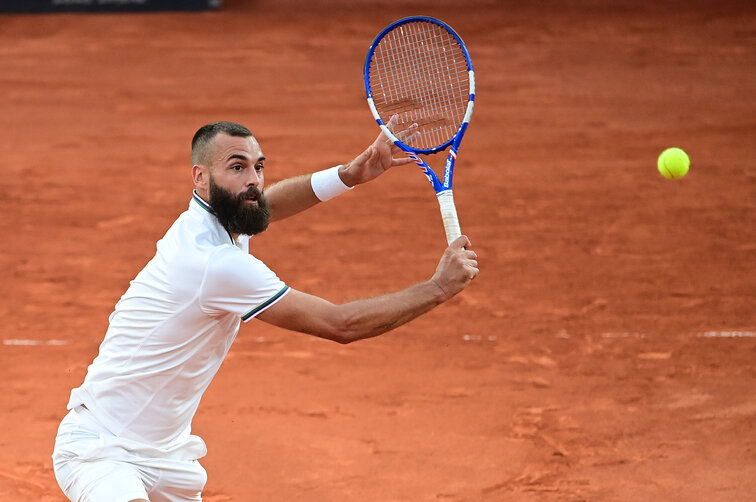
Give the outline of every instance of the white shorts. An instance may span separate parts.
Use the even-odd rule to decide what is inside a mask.
[[[59,485],[67,497],[73,502],[127,502],[137,499],[145,499],[151,502],[200,502],[202,490],[207,480],[207,473],[196,459],[204,456],[206,449],[201,439],[190,435],[186,442],[169,450],[156,448],[113,436],[98,423],[86,408],[78,407],[69,412],[60,424],[52,457],[55,475]]]

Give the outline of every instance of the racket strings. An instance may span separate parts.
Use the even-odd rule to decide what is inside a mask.
[[[433,23],[418,21],[401,25],[384,36],[374,51],[369,76],[371,91],[376,108],[385,122],[396,113],[399,119],[394,129],[402,129],[413,123],[418,123],[420,133],[413,146],[425,149],[430,149],[445,143],[455,135],[463,121],[467,106],[470,86],[467,62],[463,51],[455,37],[445,29]]]
[[[461,71],[447,71],[454,70],[453,50],[456,40],[444,30],[439,29],[429,34],[421,22],[403,26],[400,35],[405,37],[398,41],[396,37],[390,37],[387,42],[390,56],[388,68],[383,68],[386,72],[389,92],[385,93],[387,100],[387,114],[400,113],[400,124],[407,122],[417,122],[422,126],[422,147],[430,147],[442,144],[455,133],[463,115],[467,89],[460,77],[460,73],[466,77],[467,66],[463,64]],[[452,89],[464,89],[455,102]],[[401,113],[408,104],[413,108]],[[454,118],[455,104],[457,109]]]

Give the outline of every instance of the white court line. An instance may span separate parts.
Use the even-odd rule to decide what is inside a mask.
[[[643,333],[629,332],[623,332],[621,333],[603,333],[601,338],[644,338],[647,336]]]
[[[473,334],[465,334],[461,336],[463,341],[497,341],[497,335],[490,335],[486,336]]]
[[[708,331],[695,334],[697,337],[708,338],[756,338],[756,332],[752,331]]]
[[[756,331],[742,330],[744,331],[709,331],[693,333],[689,336],[694,336],[698,338],[756,338]],[[649,335],[643,333],[633,332],[607,332],[600,335],[602,338],[609,339],[620,339],[635,338],[640,339],[647,338]],[[563,330],[555,334],[556,337],[566,339],[573,338],[570,334]]]
[[[40,340],[18,339],[3,339],[3,345],[14,346],[41,346],[39,345],[56,346],[67,345],[69,342],[66,340],[48,340],[44,341]]]

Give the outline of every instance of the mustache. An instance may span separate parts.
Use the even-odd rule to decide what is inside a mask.
[[[252,186],[244,192],[240,193],[238,197],[242,200],[247,200],[249,199],[254,200],[258,200],[264,199],[264,192],[256,187]]]

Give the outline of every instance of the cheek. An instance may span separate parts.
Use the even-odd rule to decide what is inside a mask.
[[[237,173],[233,172],[227,172],[220,176],[216,177],[216,182],[220,186],[233,193],[238,193],[242,191],[245,183],[243,177]]]

